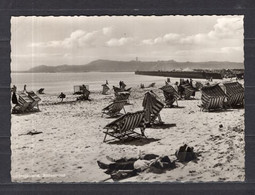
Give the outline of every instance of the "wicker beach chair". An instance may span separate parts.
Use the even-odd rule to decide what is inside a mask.
[[[112,103],[106,107],[102,109],[102,117],[105,114],[111,116],[109,117],[113,117],[119,115],[121,110],[123,109],[125,114],[126,112],[124,106],[126,103],[125,99],[124,101],[116,101]]]
[[[244,100],[244,89],[240,83],[236,82],[231,82],[233,83],[223,83],[224,86],[226,91],[225,92],[227,96],[227,103],[230,107],[243,106]]]
[[[182,85],[180,85],[184,88],[184,92],[183,96],[184,94],[184,99],[190,99],[191,95],[192,97],[195,92],[197,90],[190,85],[192,84],[187,83]]]
[[[136,134],[142,136],[144,136],[145,125],[144,124],[144,111],[136,111],[138,112],[131,113],[127,113],[124,115],[113,121],[105,126],[104,129],[106,129],[106,131],[104,131],[105,135],[103,142],[104,141],[105,143],[107,135],[120,140],[126,139],[124,138],[131,136],[132,134]],[[135,129],[140,127],[141,133],[136,132]]]
[[[103,87],[102,94],[104,95],[108,94],[107,93],[110,89],[107,84],[103,84],[102,87]]]
[[[178,107],[178,101],[177,101],[179,97],[178,91],[171,85],[167,83],[166,84],[166,85],[160,88],[163,92],[165,99],[166,108],[167,107],[172,107],[174,102],[176,102],[176,103]]]
[[[219,85],[220,84],[214,84],[216,85],[204,86],[201,90],[202,95],[201,99],[202,103],[201,106],[200,106],[203,111],[207,110],[208,111],[219,109],[223,109],[224,107],[224,101],[227,96],[226,95]]]
[[[151,125],[152,125],[156,123],[156,119],[158,118],[158,123],[163,123],[160,116],[160,112],[164,107],[165,106],[163,102],[160,99],[153,91],[150,91],[145,93],[145,97],[144,97],[142,105],[145,111],[145,123]]]

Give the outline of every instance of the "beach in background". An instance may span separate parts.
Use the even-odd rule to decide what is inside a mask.
[[[245,177],[244,150],[244,109],[231,109],[214,112],[202,112],[198,106],[201,102],[201,93],[197,92],[194,100],[178,100],[179,108],[164,108],[161,112],[161,117],[166,125],[165,127],[152,127],[145,130],[146,139],[140,139],[122,143],[116,141],[108,143],[103,143],[104,133],[104,126],[114,120],[113,118],[102,117],[101,110],[108,105],[114,98],[113,85],[118,86],[120,80],[124,81],[128,88],[131,87],[130,105],[124,106],[127,112],[142,110],[142,102],[146,91],[152,90],[164,101],[163,91],[157,89],[165,84],[166,77],[141,76],[130,72],[100,73],[93,72],[91,73],[38,73],[34,74],[22,73],[12,73],[12,83],[18,87],[18,91],[23,90],[23,85],[27,84],[27,90],[36,91],[41,88],[45,88],[45,94],[39,95],[42,100],[39,104],[40,112],[21,114],[12,114],[11,123],[11,135],[12,167],[11,174],[13,182],[101,182],[105,180],[112,182],[108,175],[97,165],[96,160],[105,160],[107,156],[116,159],[124,157],[137,157],[141,153],[152,153],[160,155],[168,155],[172,161],[176,159],[174,153],[185,143],[194,148],[200,155],[197,162],[181,163],[177,162],[177,168],[161,174],[150,173],[145,171],[136,176],[121,181],[124,182],[155,182],[199,182],[222,181],[244,181]],[[73,85],[89,84],[91,101],[75,101],[77,96],[73,95]],[[108,95],[101,95],[102,85],[107,79],[111,87]],[[154,82],[156,83],[155,87],[146,89],[140,89],[140,83],[147,85]],[[62,104],[57,96],[61,92],[65,92],[67,96]],[[35,135],[26,135],[31,131],[42,132]],[[170,78],[173,83],[180,80],[177,78]]]

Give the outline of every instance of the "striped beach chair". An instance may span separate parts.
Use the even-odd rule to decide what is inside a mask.
[[[22,92],[18,93],[19,97],[18,102],[19,106],[18,104],[19,107],[17,107],[19,111],[23,112],[28,111],[29,107],[30,109],[33,102],[34,102],[33,99],[31,99],[25,92]]]
[[[195,89],[188,83],[181,85],[184,89],[184,99],[190,99],[191,96],[195,93],[196,89]]]
[[[28,97],[34,101],[29,105],[29,109],[32,109],[30,110],[34,109],[35,105],[39,111],[39,101],[41,101],[40,97],[35,94],[35,93],[31,91],[32,92],[26,92],[28,93]]]
[[[160,112],[164,107],[165,106],[163,102],[160,99],[153,91],[148,91],[150,92],[146,92],[144,97],[142,105],[145,111],[145,123],[151,125],[156,123],[156,121],[157,117],[159,121],[157,122],[162,123],[161,117],[160,116]]]
[[[144,136],[145,125],[144,124],[144,111],[136,111],[138,112],[131,113],[127,113],[124,115],[113,121],[105,126],[104,129],[106,129],[106,131],[104,131],[105,135],[103,142],[104,141],[105,143],[107,135],[117,139],[122,140],[129,136],[133,134]],[[135,129],[140,127],[141,133],[136,132]]]
[[[111,116],[109,117],[113,117],[119,115],[121,110],[123,109],[126,114],[126,112],[124,106],[126,103],[125,99],[124,101],[116,101],[112,103],[106,107],[102,109],[102,117],[105,114]]]
[[[223,84],[225,88],[225,92],[227,96],[227,103],[230,107],[234,108],[232,107],[243,105],[244,99],[244,89],[240,83],[236,82],[231,82],[233,83],[223,83]]]
[[[176,102],[176,103],[178,107],[178,101],[177,101],[179,97],[178,91],[171,85],[167,83],[166,84],[166,85],[160,88],[163,92],[165,99],[165,103],[167,107],[172,107],[174,102]]]
[[[114,101],[126,101],[127,102],[130,96],[130,92],[117,92],[116,94],[115,92],[115,97]]]
[[[219,85],[220,84],[214,84],[216,85],[205,86],[201,89],[201,93],[202,93],[201,99],[202,103],[201,106],[200,106],[203,111],[207,110],[208,111],[213,110],[220,109],[224,108],[224,100],[225,100],[227,96],[226,95]]]

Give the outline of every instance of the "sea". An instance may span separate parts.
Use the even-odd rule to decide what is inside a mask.
[[[48,94],[54,94],[62,92],[68,93],[69,91],[70,93],[74,92],[74,86],[83,84],[88,86],[90,91],[98,91],[102,90],[102,84],[105,84],[107,79],[110,87],[115,86],[119,86],[119,81],[123,81],[127,86],[127,88],[132,87],[140,86],[140,84],[144,84],[146,88],[150,84],[155,82],[157,87],[162,87],[167,79],[166,77],[152,76],[141,75],[137,75],[133,72],[92,72],[70,73],[18,73],[14,72],[16,73],[11,73],[11,86],[16,85],[18,91],[22,91],[26,83],[27,87],[27,91],[33,91],[35,92],[41,88],[44,88],[44,92]],[[170,78],[172,83],[180,80],[177,78]]]

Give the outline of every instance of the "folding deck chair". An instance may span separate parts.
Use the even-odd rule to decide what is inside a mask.
[[[29,111],[33,106],[32,105],[34,101],[33,99],[28,96],[25,92],[19,92],[18,95],[19,96],[18,100],[18,104],[13,108],[12,112],[15,113],[21,113]]]
[[[182,85],[181,85],[184,89],[184,99],[190,99],[190,98],[196,90],[196,89],[191,86],[191,84],[187,83]]]
[[[201,107],[202,111],[208,110],[207,111],[219,109],[223,109],[224,108],[224,104],[225,98],[227,98],[226,94],[224,92],[219,85],[220,84],[216,84],[214,85],[208,86],[204,86],[201,90],[202,95],[201,99],[202,103],[200,107]]]
[[[77,100],[82,100],[80,101],[87,100],[91,100],[89,99],[90,91],[87,89],[82,89],[85,90],[85,93],[78,97]]]
[[[145,97],[144,97],[142,105],[145,111],[145,123],[151,125],[155,124],[156,120],[157,117],[159,121],[159,123],[163,123],[160,116],[160,112],[164,107],[165,106],[163,102],[160,99],[153,91],[150,91],[145,93]]]
[[[105,126],[104,129],[106,129],[106,131],[104,131],[105,135],[103,142],[104,141],[105,143],[106,139],[107,135],[108,135],[117,139],[122,140],[126,137],[128,137],[133,134],[138,134],[136,135],[144,136],[145,125],[144,124],[144,111],[136,111],[138,112],[131,113],[127,113],[124,115],[113,121]],[[140,128],[141,132],[142,133],[137,133],[135,130],[136,128]]]
[[[116,101],[112,103],[106,107],[102,109],[102,118],[104,114],[106,114],[110,116],[111,117],[113,117],[119,115],[121,110],[123,109],[125,114],[126,112],[124,108],[124,106],[126,103],[125,99],[124,101]]]
[[[178,107],[178,103],[177,101],[179,97],[178,91],[176,91],[176,89],[171,85],[167,83],[166,84],[166,85],[160,88],[163,92],[165,98],[165,102],[167,107],[172,107],[174,102],[176,102],[176,103]]]
[[[226,91],[227,99],[227,104],[232,108],[239,105],[243,105],[244,101],[244,89],[240,83],[236,82],[231,82],[233,83],[223,83],[224,86]]]
[[[32,109],[36,106],[39,111],[39,101],[41,101],[40,97],[39,97],[32,91],[30,92],[28,92],[28,97],[34,101],[29,105],[29,109]]]
[[[103,87],[102,94],[104,95],[108,94],[107,93],[110,89],[107,84],[103,84],[102,87]]]
[[[116,93],[115,94],[115,100],[113,101],[126,101],[127,102],[129,98],[130,94],[130,92],[118,92]]]

